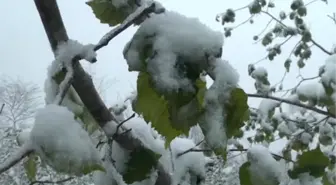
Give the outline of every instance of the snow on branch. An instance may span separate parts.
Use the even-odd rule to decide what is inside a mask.
[[[136,11],[128,16],[120,25],[103,36],[96,46],[94,48],[95,52],[96,51],[103,47],[108,45],[109,41],[133,24],[140,18],[144,16],[144,15],[148,15],[156,10],[156,3],[154,3],[154,2],[149,5],[146,3],[145,3],[139,7]],[[161,12],[165,11],[163,10],[163,8]]]
[[[20,148],[19,149],[15,154],[12,154],[10,158],[6,159],[6,161],[2,164],[0,166],[0,174],[4,173],[6,171],[22,160],[24,158],[33,152],[32,145],[30,143],[26,143]]]
[[[108,109],[97,92],[93,84],[91,77],[87,74],[78,61],[81,57],[75,57],[73,64],[73,68],[74,72],[72,81],[72,85],[85,106],[102,129],[108,123],[112,123],[117,126],[118,122]],[[59,44],[69,40],[58,8],[56,0],[35,0],[35,4],[39,13],[51,46],[52,50],[56,51]],[[144,147],[139,139],[135,138],[128,131],[127,134],[119,134],[114,140],[120,144],[125,149],[130,150]],[[165,170],[160,163],[157,167],[158,173],[156,184],[165,185],[170,185],[171,181],[170,174],[165,171]],[[95,52],[110,40],[132,24],[123,22],[117,30],[117,28],[110,32],[110,36],[106,36],[102,45],[94,49]],[[138,18],[145,13],[139,13],[137,18],[135,15],[133,19],[126,19],[126,22],[131,21]],[[144,10],[150,12],[146,7]]]

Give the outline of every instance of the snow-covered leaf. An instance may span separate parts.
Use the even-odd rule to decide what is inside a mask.
[[[36,180],[37,166],[36,162],[35,158],[36,160],[36,155],[32,154],[30,156],[29,154],[28,160],[24,162],[24,166],[26,173],[27,176],[30,181],[34,181]]]
[[[145,148],[137,148],[130,153],[130,158],[127,164],[127,169],[123,176],[124,181],[128,184],[130,184],[136,181],[141,181],[149,177],[150,174],[152,170],[156,167],[158,160],[161,156],[160,154],[157,154],[150,150]]]
[[[291,178],[297,178],[299,174],[305,173],[307,172],[312,176],[317,178],[323,176],[325,169],[329,164],[330,162],[328,157],[324,155],[319,146],[317,148],[309,151],[307,151],[297,157],[297,160],[293,170],[289,170],[288,173]]]
[[[46,107],[38,111],[35,117],[35,123],[30,135],[30,140],[34,149],[41,159],[56,171],[80,176],[96,170],[105,171],[102,165],[99,153],[96,148],[87,132],[81,127],[80,122],[74,119],[74,114],[64,107],[53,104],[48,104]]]

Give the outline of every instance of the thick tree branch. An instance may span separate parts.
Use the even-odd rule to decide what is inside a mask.
[[[75,60],[73,70],[74,68],[74,74],[72,84],[82,101],[93,117],[102,129],[109,122],[113,121],[117,124],[116,120],[103,102],[95,88],[93,82],[91,78],[84,70],[79,62]],[[56,0],[35,0],[36,6],[41,18],[52,49],[54,52],[56,49],[58,44],[68,40],[68,37],[60,14]],[[120,144],[124,149],[132,150],[136,148],[143,147],[142,143],[137,139],[132,137],[129,132],[125,134],[119,134],[113,139]],[[170,176],[164,169],[160,163],[157,167],[158,171],[158,177],[156,185],[170,185],[171,181]],[[122,29],[125,29],[132,24],[121,24],[124,25],[120,30],[115,32],[109,36],[107,40],[111,39],[122,31]],[[96,47],[96,50],[102,47],[104,44],[102,46]],[[106,44],[109,42],[105,42]]]
[[[323,115],[331,117],[336,118],[336,115],[332,113],[319,109],[318,108],[307,105],[297,102],[296,102],[289,100],[284,99],[272,96],[257,94],[247,94],[248,97],[261,98],[271,99],[274,100],[285,103],[293,105],[300,107],[305,108],[312,111],[319,113]]]

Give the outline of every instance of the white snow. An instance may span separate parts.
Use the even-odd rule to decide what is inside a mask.
[[[321,78],[322,82],[328,85],[331,83],[336,83],[336,54],[332,54],[334,55],[329,56],[325,62],[325,64],[323,68],[324,70],[323,75],[322,73]]]
[[[220,59],[216,59],[212,58],[209,63],[213,66],[213,75],[215,80],[209,89],[205,92],[204,105],[206,110],[204,117],[204,122],[199,125],[206,131],[205,138],[208,144],[212,147],[217,149],[220,148],[225,149],[227,145],[226,125],[225,116],[225,104],[227,104],[231,96],[231,90],[236,87],[239,79],[239,76],[235,69],[227,62]]]
[[[145,70],[150,73],[155,82],[155,86],[159,89],[163,90],[172,91],[176,90],[180,88],[187,91],[192,91],[194,90],[188,78],[181,76],[175,67],[178,59],[180,59],[185,63],[190,63],[197,68],[203,69],[207,67],[205,55],[215,56],[218,55],[223,44],[223,38],[222,33],[214,31],[202,23],[196,18],[190,18],[172,11],[167,11],[163,14],[154,15],[144,21],[131,40],[126,46],[124,50],[124,56],[128,64],[130,71],[143,71]],[[146,46],[151,46],[153,51],[154,51],[152,56],[146,56],[148,60],[144,61],[141,61],[142,53]],[[145,66],[145,62],[147,63],[147,69]]]
[[[255,145],[250,148],[247,153],[247,158],[251,165],[249,169],[250,170],[251,178],[253,184],[258,184],[277,185],[281,180],[282,176],[284,173],[283,168],[281,168],[280,163],[275,160],[266,147],[259,145]]]
[[[59,86],[53,78],[57,73],[61,71],[62,67],[66,68],[68,72],[63,82],[67,82],[73,75],[72,63],[72,59],[76,56],[78,56],[90,62],[95,62],[96,54],[93,49],[94,45],[90,44],[84,45],[75,40],[70,39],[66,42],[61,43],[57,48],[55,52],[55,59],[48,68],[47,78],[45,81],[44,88],[46,96],[45,97],[46,104],[54,103],[58,103],[61,98],[59,92],[63,91],[66,84],[62,82]],[[83,105],[78,95],[72,87],[70,87],[63,100],[61,105],[68,107],[71,111],[75,113],[76,115],[82,113],[83,109]]]
[[[39,110],[36,115],[34,125],[30,135],[30,139],[36,152],[37,152],[43,161],[44,161],[56,171],[77,175],[82,175],[84,168],[90,168],[94,165],[102,165],[98,152],[95,148],[89,135],[80,125],[78,121],[74,120],[74,114],[64,107],[52,104],[50,104],[45,106],[45,108]]]

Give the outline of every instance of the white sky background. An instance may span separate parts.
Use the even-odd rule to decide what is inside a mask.
[[[19,77],[26,81],[31,81],[43,87],[47,71],[46,70],[53,58],[49,43],[33,0],[0,0],[0,20],[1,24],[0,39],[0,73],[14,77]],[[91,70],[99,77],[105,76],[110,80],[116,79],[106,94],[107,105],[111,105],[116,99],[125,98],[136,86],[136,73],[128,72],[126,62],[122,55],[123,47],[131,38],[137,28],[133,27],[125,31],[112,40],[109,45],[98,51],[98,62],[90,66]],[[223,48],[223,58],[229,61],[238,71],[240,75],[240,84],[246,92],[253,93],[255,92],[253,79],[247,75],[247,64],[253,63],[266,56],[266,50],[259,43],[254,45],[252,37],[262,30],[270,18],[262,14],[254,19],[254,24],[248,23],[233,31],[232,36],[226,39]],[[70,38],[78,40],[83,43],[97,43],[102,36],[112,28],[102,24],[95,17],[90,8],[85,4],[85,0],[58,0],[59,6],[66,29]],[[216,0],[160,0],[167,9],[176,11],[191,17],[197,17],[203,22],[215,30],[223,31],[221,24],[215,21],[215,16],[229,8],[235,9],[247,5],[252,0],[238,0],[234,1]],[[336,11],[336,0],[329,0],[329,6],[321,1],[308,6],[308,17],[307,22],[312,31],[313,38],[328,50],[336,43],[336,25],[326,16]],[[298,40],[293,40],[282,46],[283,54],[272,62],[264,61],[260,64],[268,69],[271,84],[280,81],[285,71],[283,63]],[[318,68],[323,64],[327,55],[314,47],[312,57],[302,72],[303,76],[308,77],[317,76]],[[291,71],[284,81],[284,89],[296,86],[298,71],[296,64],[296,60],[293,60]],[[269,12],[277,17],[281,8],[289,13],[291,0],[274,0],[277,8]],[[237,17],[235,25],[245,20],[249,17],[248,9],[236,13]],[[256,99],[250,99],[250,106],[257,107],[260,100]]]

